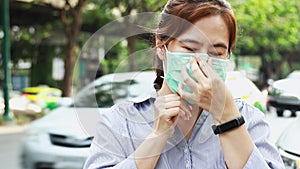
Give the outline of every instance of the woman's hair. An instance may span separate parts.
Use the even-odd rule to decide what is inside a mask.
[[[234,51],[236,43],[236,21],[233,12],[229,3],[225,0],[169,0],[165,6],[160,19],[156,33],[156,48],[161,48],[177,37],[186,31],[192,24],[196,22],[200,19],[209,16],[221,16],[226,24],[229,31],[229,44],[228,53],[230,54]],[[156,73],[157,77],[154,82],[154,86],[157,90],[161,88],[163,82],[163,78],[164,74],[162,61],[155,56],[155,61]]]

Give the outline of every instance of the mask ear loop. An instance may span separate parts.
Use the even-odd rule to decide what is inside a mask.
[[[164,67],[165,63],[166,62],[162,61],[163,65],[162,64],[164,75],[167,73],[166,70],[165,65]],[[164,76],[160,76],[160,78],[165,79],[165,77]]]
[[[162,59],[163,66],[162,64],[164,75],[168,72],[167,71],[164,65],[165,65],[165,61],[163,60]],[[166,55],[167,50],[168,51],[165,45],[164,44],[165,52],[165,53],[162,52],[164,51],[161,49],[159,49],[160,54],[163,55],[163,54]],[[165,76],[160,76],[160,78],[165,79]]]

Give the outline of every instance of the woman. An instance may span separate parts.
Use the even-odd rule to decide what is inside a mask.
[[[104,114],[102,119],[98,126],[96,135],[91,146],[91,155],[87,160],[84,168],[137,168],[141,169],[152,168],[171,169],[194,168],[217,168],[257,168],[261,169],[270,168],[284,168],[282,161],[278,153],[268,140],[270,130],[268,125],[263,119],[263,114],[253,107],[240,100],[234,100],[230,92],[225,86],[223,81],[226,75],[226,66],[230,55],[235,46],[236,40],[236,22],[230,4],[224,0],[169,0],[164,9],[158,28],[156,36],[156,45],[159,61],[155,86],[157,92],[134,102],[125,102],[114,106],[109,114]]]

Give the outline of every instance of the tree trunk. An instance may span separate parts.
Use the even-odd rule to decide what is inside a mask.
[[[274,76],[276,80],[280,78],[281,78],[282,70],[282,68],[281,68],[284,61],[282,59],[281,61],[275,62],[274,67],[275,73],[274,71]]]
[[[271,79],[272,69],[271,63],[270,65],[262,55],[261,58],[261,64],[262,62],[260,69],[261,75],[262,73],[261,80],[260,79],[261,83],[260,85],[263,86],[267,85],[267,81],[270,77]]]
[[[67,43],[67,47],[66,56],[64,62],[65,60],[65,66],[64,64],[65,72],[63,82],[63,96],[71,96],[72,88],[73,76],[74,68],[76,60],[76,52],[75,54],[76,46],[76,41],[75,37],[71,36],[72,37],[68,37]]]
[[[130,36],[132,37],[128,37],[127,41],[128,40],[129,55],[130,71],[135,71],[137,70],[136,59],[135,53],[136,47],[136,36]]]
[[[66,50],[65,63],[65,72],[63,82],[63,96],[67,97],[71,96],[72,89],[73,75],[75,64],[77,58],[76,56],[77,38],[79,34],[81,26],[81,23],[82,11],[85,5],[88,1],[89,0],[79,0],[76,6],[75,7],[71,7],[69,0],[66,0],[66,3],[64,9],[62,9],[61,14],[61,19],[64,25],[64,28],[67,40]],[[68,15],[68,12],[70,12],[70,15]]]
[[[289,55],[285,58],[287,58],[287,63],[289,68],[289,72],[292,72],[293,70],[292,59],[291,55]]]

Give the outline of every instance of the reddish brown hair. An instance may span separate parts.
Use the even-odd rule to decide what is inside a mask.
[[[218,15],[222,17],[226,24],[229,31],[229,44],[228,53],[230,54],[234,51],[236,44],[236,21],[233,12],[229,3],[225,0],[169,0],[164,9],[158,27],[156,34],[156,47],[161,48],[180,35],[189,28],[192,24],[196,22],[200,19],[205,17]],[[157,77],[154,83],[154,87],[157,89],[161,88],[163,80],[161,77],[164,76],[162,65],[162,61],[156,57],[156,71]]]

